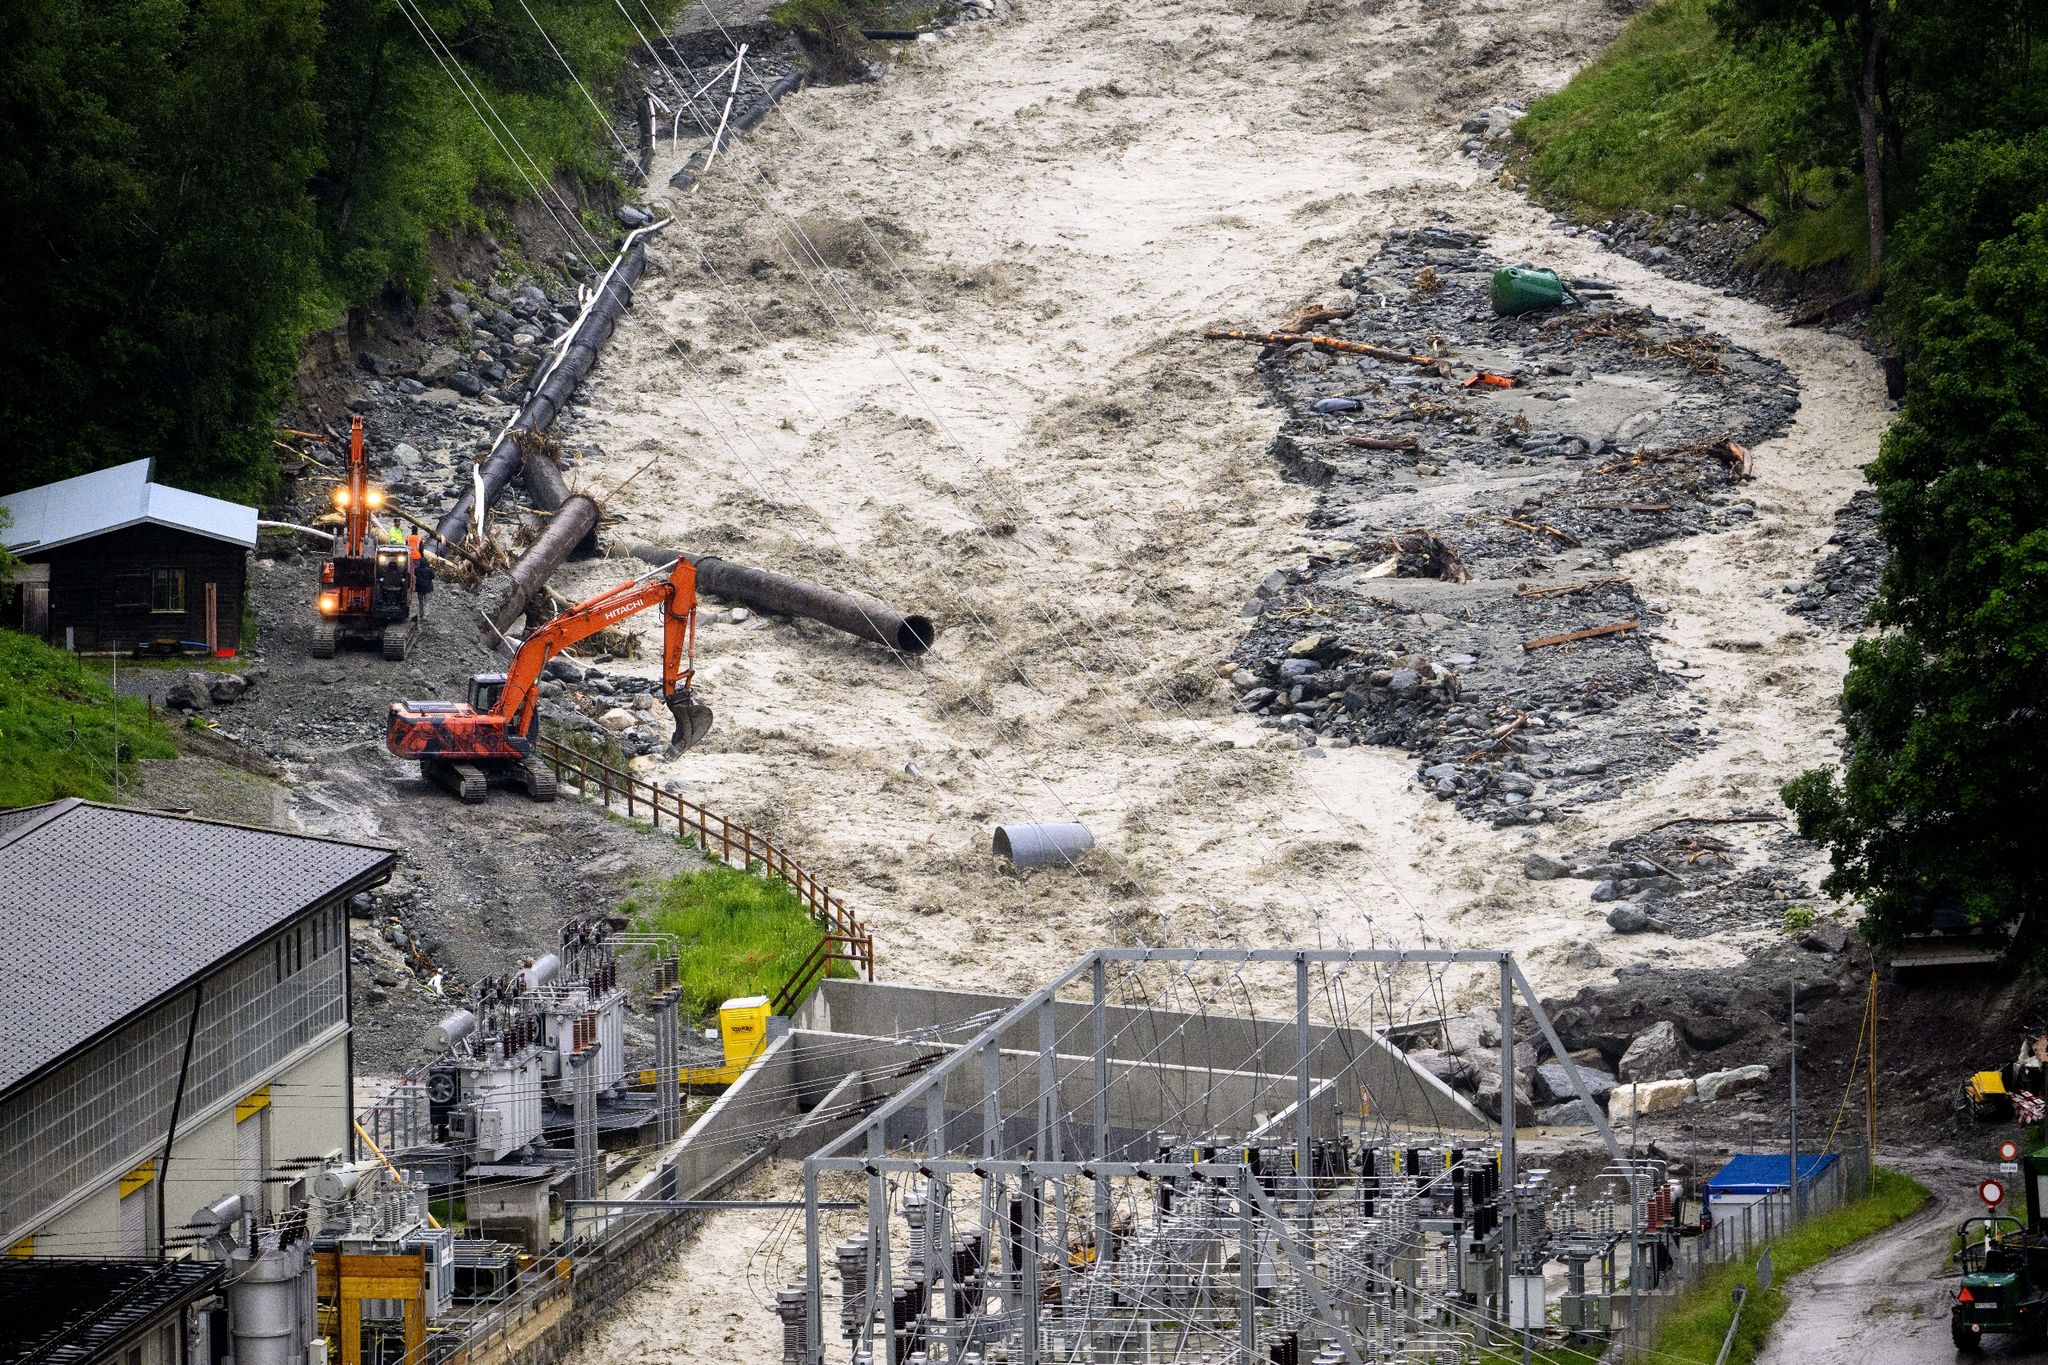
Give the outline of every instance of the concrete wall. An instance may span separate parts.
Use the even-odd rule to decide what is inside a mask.
[[[1115,1006],[1104,1009],[1111,1057],[1151,1065],[1179,1080],[1170,1067],[1268,1077],[1254,1103],[1242,1088],[1231,1091],[1231,1109],[1252,1112],[1291,1105],[1298,1046],[1293,1022]],[[1370,1030],[1310,1024],[1310,1075],[1337,1081],[1333,1103],[1366,1106],[1373,1116],[1395,1122],[1482,1130],[1490,1127],[1484,1116],[1435,1077],[1411,1065],[1399,1050]],[[945,1045],[958,1045],[973,1035],[953,1026],[988,1011],[1007,1012],[1019,998],[927,987],[835,980],[825,982],[796,1013],[794,1029],[893,1038],[920,1029],[942,1028]],[[1056,1049],[1084,1071],[1093,1040],[1088,1003],[1061,1000],[1054,1005]],[[1005,1032],[1002,1047],[1035,1054],[1039,1037],[1035,1022],[1027,1021]],[[1163,1104],[1156,1094],[1152,1100],[1133,1100],[1139,1109]],[[1014,1102],[1006,1079],[1005,1106]],[[1212,1104],[1208,1119],[1219,1120],[1219,1110]],[[1028,1096],[1036,1094],[1035,1066]],[[1158,1082],[1136,1082],[1157,1091]]]

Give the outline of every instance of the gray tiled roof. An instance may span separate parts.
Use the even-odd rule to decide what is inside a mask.
[[[161,525],[253,548],[257,535],[257,513],[254,508],[151,482],[153,460],[143,459],[0,497],[0,505],[9,515],[0,542],[18,553],[32,554],[122,528],[145,523]]]
[[[0,1006],[0,1091],[9,1087],[142,1009],[346,885],[379,881],[396,857],[387,849],[73,800],[0,813],[0,979],[11,983]]]

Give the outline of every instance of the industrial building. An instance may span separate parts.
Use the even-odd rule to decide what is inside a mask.
[[[64,1279],[67,1314],[45,1327],[71,1341],[103,1341],[107,1353],[10,1354],[9,1343],[41,1318],[13,1321],[0,1334],[0,1358],[182,1362],[206,1336],[201,1313],[221,1266],[168,1272],[156,1266],[220,1235],[219,1221],[258,1223],[302,1204],[322,1161],[352,1154],[347,900],[389,878],[397,855],[383,848],[73,800],[0,812],[0,969],[11,983],[0,1041],[0,1244],[9,1253],[0,1296],[18,1289],[49,1299]],[[193,1212],[226,1204],[233,1214],[210,1225]]]
[[[0,497],[0,543],[20,561],[13,572],[14,597],[0,623],[78,651],[125,651],[164,644],[219,650],[239,649],[249,553],[257,541],[256,509],[153,482],[153,460],[144,459]]]

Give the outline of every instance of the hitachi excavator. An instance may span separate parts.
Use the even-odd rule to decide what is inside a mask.
[[[371,518],[385,503],[385,493],[369,483],[363,445],[364,433],[361,417],[352,418],[347,473],[332,495],[343,522],[333,556],[321,565],[310,651],[315,658],[332,658],[341,639],[376,640],[386,660],[401,661],[406,657],[412,627],[413,573],[410,551],[405,544],[373,544]]]
[[[505,778],[537,802],[555,799],[556,777],[536,751],[538,684],[547,663],[563,650],[643,609],[660,605],[665,613],[661,694],[676,723],[668,754],[675,756],[701,739],[713,722],[710,708],[697,702],[692,690],[697,599],[695,567],[682,560],[576,604],[527,635],[507,672],[472,675],[467,702],[395,701],[388,712],[387,747],[396,755],[418,759],[427,778],[470,804],[484,800],[491,778]]]

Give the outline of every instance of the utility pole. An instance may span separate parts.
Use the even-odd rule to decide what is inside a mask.
[[[1798,1158],[1799,1147],[1797,1105],[1798,1099],[1797,1076],[1797,984],[1795,979],[1789,986],[1790,1012],[1788,1018],[1790,1033],[1790,1058],[1789,1071],[1790,1093],[1789,1142],[1789,1209],[1791,1217],[1788,1223],[1797,1221],[1800,1201]]]

